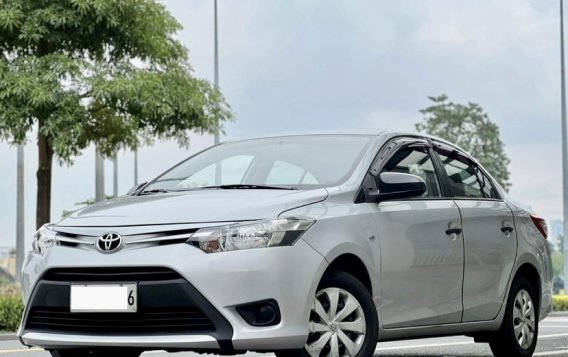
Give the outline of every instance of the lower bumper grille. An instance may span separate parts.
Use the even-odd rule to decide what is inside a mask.
[[[28,315],[27,328],[33,330],[55,330],[63,332],[106,334],[118,334],[122,335],[135,334],[151,334],[159,332],[178,333],[203,332],[215,332],[215,327],[211,320],[198,308],[170,309],[149,309],[135,313],[71,313],[67,308],[47,308],[33,308]]]
[[[95,335],[149,335],[182,334],[208,335],[214,337],[223,349],[232,349],[231,339],[233,331],[229,323],[191,284],[175,271],[165,268],[100,268],[54,269],[47,271],[36,285],[28,304],[24,321],[24,331]],[[85,283],[101,284],[128,283],[136,283],[138,291],[138,311],[134,313],[70,313],[70,293],[71,285]]]

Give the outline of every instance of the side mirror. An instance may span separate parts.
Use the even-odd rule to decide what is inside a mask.
[[[132,187],[127,193],[128,196],[133,195],[141,188],[148,183],[146,182],[142,182],[144,183],[141,183]]]
[[[388,200],[408,198],[416,197],[420,196],[426,192],[426,184],[424,180],[417,176],[409,174],[392,172],[384,172],[379,175],[379,192],[376,198],[377,202]]]

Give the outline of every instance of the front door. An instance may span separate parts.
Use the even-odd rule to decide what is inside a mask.
[[[449,197],[445,198],[431,157],[432,151],[425,143],[424,145],[405,145],[388,158],[380,171],[408,173],[419,176],[424,179],[427,185],[427,191],[422,197],[371,204],[377,220],[381,250],[381,289],[380,316],[384,328],[393,328],[452,323],[460,322],[463,310],[462,301],[462,292],[464,253],[463,238],[461,234],[461,218],[456,203]]]

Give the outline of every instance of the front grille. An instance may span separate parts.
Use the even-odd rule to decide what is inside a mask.
[[[189,308],[177,309],[159,308],[145,309],[136,313],[71,313],[68,308],[42,307],[32,308],[28,317],[27,328],[32,330],[83,333],[104,335],[105,334],[145,334],[168,333],[197,333],[215,332],[215,326],[207,316],[198,308]]]
[[[54,269],[50,270],[44,275],[43,280],[62,282],[118,282],[141,281],[163,281],[179,279],[182,277],[172,270],[164,268],[147,267],[149,268],[85,268],[63,269]]]

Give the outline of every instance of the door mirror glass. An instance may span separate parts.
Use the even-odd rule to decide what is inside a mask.
[[[422,196],[426,191],[426,184],[423,179],[415,175],[403,173],[389,172],[382,172],[379,176],[379,187],[378,202],[382,201],[396,199],[409,198]]]

